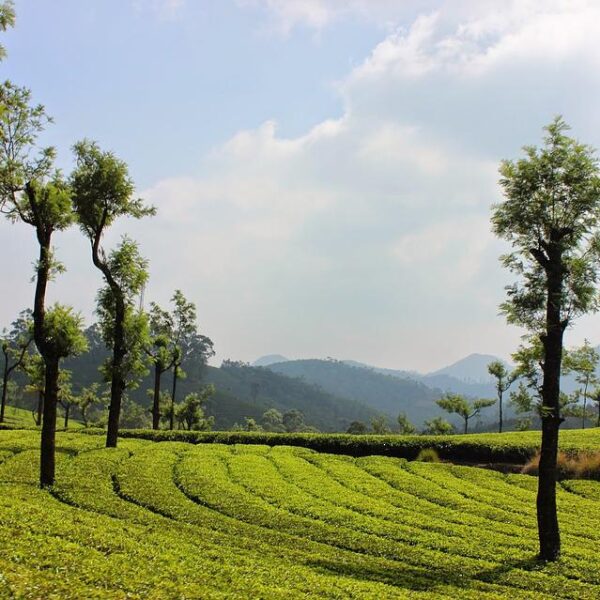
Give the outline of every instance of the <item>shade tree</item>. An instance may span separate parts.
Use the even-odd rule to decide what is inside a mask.
[[[205,406],[208,399],[215,393],[215,389],[213,385],[207,385],[199,392],[187,394],[182,402],[177,404],[175,410],[175,416],[180,427],[187,430],[206,431],[211,430],[214,423],[214,417],[205,415]]]
[[[598,363],[600,355],[596,349],[591,346],[587,339],[581,347],[570,350],[564,360],[564,367],[563,371],[566,373],[573,373],[576,381],[579,385],[578,396],[583,399],[583,405],[580,412],[582,428],[585,428],[586,420],[591,416],[588,411],[587,402],[591,399],[590,394],[594,387],[600,384],[600,379],[597,374]]]
[[[105,233],[120,217],[140,218],[155,214],[155,207],[148,206],[134,194],[134,187],[125,162],[119,159],[111,152],[101,150],[95,142],[84,140],[74,146],[76,165],[70,179],[74,207],[81,230],[89,240],[93,265],[101,272],[109,291],[102,292],[105,297],[110,296],[110,308],[113,320],[110,336],[110,345],[112,352],[110,367],[110,400],[106,444],[109,448],[116,446],[122,397],[126,389],[127,326],[127,320],[130,313],[130,297],[133,289],[137,294],[145,284],[146,274],[134,281],[125,271],[115,271],[119,266],[118,258],[128,252],[137,251],[137,246],[129,240],[126,244],[122,242],[117,254],[107,252],[102,244]]]
[[[543,349],[541,393],[542,411],[542,435],[536,507],[537,512],[540,559],[552,562],[559,557],[561,544],[556,502],[557,468],[559,429],[563,420],[560,404],[560,380],[563,358],[563,337],[566,329],[578,316],[597,309],[599,304],[597,263],[600,257],[600,170],[594,149],[566,135],[569,128],[561,117],[556,117],[545,129],[543,147],[525,146],[523,158],[503,161],[500,166],[501,184],[504,200],[493,207],[492,221],[494,232],[511,245],[511,251],[501,258],[503,265],[517,276],[517,281],[507,287],[507,300],[500,306],[509,323],[523,327],[540,340]]]
[[[449,413],[459,415],[463,420],[463,432],[468,434],[468,429],[469,421],[479,415],[483,409],[492,406],[497,401],[490,399],[481,399],[470,401],[464,395],[448,392],[441,398],[436,401],[437,405]]]
[[[397,418],[397,421],[399,429],[399,433],[403,435],[412,435],[416,433],[416,428],[408,418],[405,412],[400,412]]]
[[[21,368],[25,362],[27,353],[33,341],[33,322],[31,316],[31,311],[27,310],[21,313],[18,319],[13,322],[10,331],[4,330],[0,339],[0,343],[3,357],[2,386],[2,393],[0,407],[0,423],[4,422],[6,404],[10,378],[14,372]]]
[[[148,322],[147,315],[137,307],[137,299],[148,279],[147,261],[140,255],[138,245],[125,235],[116,248],[112,250],[103,260],[112,283],[108,283],[99,290],[96,301],[96,313],[103,341],[112,352],[103,367],[103,372],[106,380],[110,385],[110,398],[107,428],[107,447],[116,447],[122,398],[126,390],[136,388],[140,379],[146,372],[146,355],[144,350],[148,344]]]
[[[499,416],[498,423],[498,430],[501,434],[503,430],[503,405],[504,395],[519,376],[515,371],[511,372],[502,361],[496,360],[488,364],[487,368],[488,372],[495,380],[494,384],[497,392],[498,412]]]
[[[176,290],[171,299],[173,306],[171,317],[172,328],[171,335],[171,342],[174,354],[171,399],[173,406],[175,405],[178,380],[186,375],[181,366],[193,355],[199,362],[205,363],[214,353],[212,340],[198,332],[196,307],[193,302],[188,301],[181,290]],[[175,413],[172,409],[169,428],[173,430]]]
[[[153,369],[152,409],[151,408],[153,430],[159,430],[161,414],[161,380],[164,373],[172,369],[179,358],[180,349],[174,344],[174,325],[172,315],[154,302],[150,304],[149,319],[149,339],[145,351],[149,358]]]
[[[448,435],[454,433],[454,426],[442,417],[438,417],[425,421],[424,425],[423,434],[426,435]]]
[[[38,256],[35,266],[35,286],[33,308],[33,335],[36,347],[44,362],[44,416],[42,425],[40,483],[44,487],[54,483],[55,463],[54,459],[56,412],[60,360],[73,353],[79,345],[76,330],[80,321],[70,309],[57,304],[51,316],[46,306],[47,285],[55,275],[64,269],[54,256],[52,244],[54,233],[68,228],[73,223],[73,213],[69,186],[53,165],[55,154],[54,148],[37,146],[37,138],[50,120],[43,106],[34,104],[28,89],[6,82],[0,85],[0,140],[0,206],[11,221],[31,226],[34,230],[38,248]]]

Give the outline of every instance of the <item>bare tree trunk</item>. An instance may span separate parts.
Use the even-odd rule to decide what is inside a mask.
[[[8,376],[8,357],[5,357],[6,361],[3,374],[3,382],[2,395],[0,409],[0,423],[3,423],[5,418],[5,409],[7,396]]]
[[[106,443],[106,447],[117,447],[117,443],[122,397],[125,387],[122,377],[114,374],[111,383],[111,400],[109,410],[107,433]]]
[[[69,419],[70,407],[71,409],[70,405],[67,405],[65,409],[64,424],[64,429],[66,430],[68,427]]]
[[[503,393],[500,391],[498,391],[499,416],[499,433],[502,433],[503,429]]]
[[[42,422],[42,418],[44,407],[44,392],[40,391],[38,391],[38,402],[37,411],[36,424],[38,427],[41,426]]]
[[[115,330],[111,376],[112,374],[111,387],[111,397],[109,409],[106,444],[106,447],[117,447],[117,443],[122,397],[126,387],[123,375],[123,362],[126,352],[124,336],[125,307],[122,298],[116,298]]]
[[[58,393],[59,362],[58,359],[51,359],[46,362],[44,410],[41,438],[40,475],[40,487],[48,487],[53,485],[55,480],[55,441]]]
[[[560,554],[561,544],[556,501],[557,463],[559,432],[561,422],[559,401],[564,325],[561,321],[561,312],[563,269],[559,242],[550,243],[548,252],[549,263],[546,269],[548,285],[547,289],[546,332],[541,337],[544,349],[542,397],[542,436],[539,469],[537,501],[537,512],[540,558],[546,561],[556,561]]]
[[[160,368],[159,364],[155,363],[154,368],[155,369],[154,376],[154,391],[153,396],[152,419],[153,423],[152,424],[153,430],[158,430],[160,425],[160,384],[162,372]]]
[[[179,365],[175,364],[174,367],[173,376],[172,393],[171,400],[170,423],[170,430],[174,430],[174,417],[175,407],[176,389],[178,374],[178,369]]]

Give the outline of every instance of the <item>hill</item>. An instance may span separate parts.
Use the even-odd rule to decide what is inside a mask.
[[[428,373],[426,377],[447,376],[463,381],[477,384],[488,383],[492,381],[492,377],[488,374],[487,367],[491,362],[499,360],[504,363],[505,362],[495,356],[486,354],[477,354],[475,353],[459,360],[452,364],[435,371]],[[507,367],[511,368],[506,362]]]
[[[253,362],[252,365],[257,367],[264,366],[268,366],[272,364],[289,361],[287,358],[279,354],[272,354],[270,355],[262,356]]]
[[[378,411],[388,414],[394,418],[401,412],[406,412],[410,420],[419,425],[425,420],[440,413],[440,409],[435,405],[435,401],[442,393],[438,390],[432,390],[421,383],[411,379],[392,376],[367,367],[354,366],[341,361],[309,359],[291,361],[270,365],[268,369],[287,376],[299,378],[308,383],[320,386],[325,391],[358,401]]]
[[[372,418],[378,415],[378,411],[354,400],[335,395],[305,381],[289,377],[262,367],[253,367],[238,363],[224,363],[220,368],[208,367],[203,369],[200,382],[213,383],[219,392],[211,401],[208,407],[208,412],[215,415],[217,427],[221,429],[231,428],[234,422],[243,423],[243,417],[247,416],[257,419],[269,408],[275,408],[282,412],[297,408],[304,413],[306,425],[311,425],[323,431],[345,431],[350,423],[356,420],[369,423]],[[190,378],[185,383],[185,387],[193,388],[194,380]]]
[[[600,541],[600,484],[592,481],[566,481],[557,489],[561,524],[565,531],[561,561],[548,565],[536,561],[535,478],[522,475],[507,476],[477,468],[413,462],[378,456],[359,458],[323,454],[297,448],[209,444],[154,443],[141,440],[120,440],[118,448],[104,449],[102,436],[58,434],[57,483],[50,491],[37,487],[39,434],[35,432],[0,432],[0,573],[0,598],[60,598],[64,600],[132,598],[267,598],[293,600],[303,598],[458,598],[468,600],[507,598],[515,599],[600,598],[600,562],[596,549]]]

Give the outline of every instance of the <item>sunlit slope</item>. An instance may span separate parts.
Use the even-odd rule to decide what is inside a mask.
[[[35,419],[32,411],[8,405],[10,406],[6,406],[4,424],[7,428],[35,428]],[[83,427],[82,423],[73,419],[69,419],[69,429],[79,429]],[[64,421],[64,417],[59,413],[57,420],[57,427],[62,428]]]
[[[0,598],[420,598],[600,598],[600,483],[568,482],[558,492],[565,554],[559,564],[541,568],[532,560],[536,552],[535,479],[464,467],[419,463],[380,457],[354,458],[321,454],[300,448],[208,444],[160,443],[129,439],[120,441],[119,449],[102,449],[102,437],[59,433],[58,484],[51,494],[36,488],[38,433],[4,430],[0,435]]]

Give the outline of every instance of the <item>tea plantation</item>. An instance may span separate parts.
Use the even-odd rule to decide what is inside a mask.
[[[34,431],[0,431],[0,598],[62,599],[77,598],[182,599],[205,598],[490,598],[600,598],[600,482],[564,481],[558,495],[564,554],[558,563],[545,566],[536,563],[535,478],[468,467],[412,462],[396,458],[376,456],[354,457],[319,453],[306,448],[288,446],[201,444],[122,439],[117,449],[104,449],[102,436],[58,433],[57,486],[50,492],[37,488],[39,434]]]

